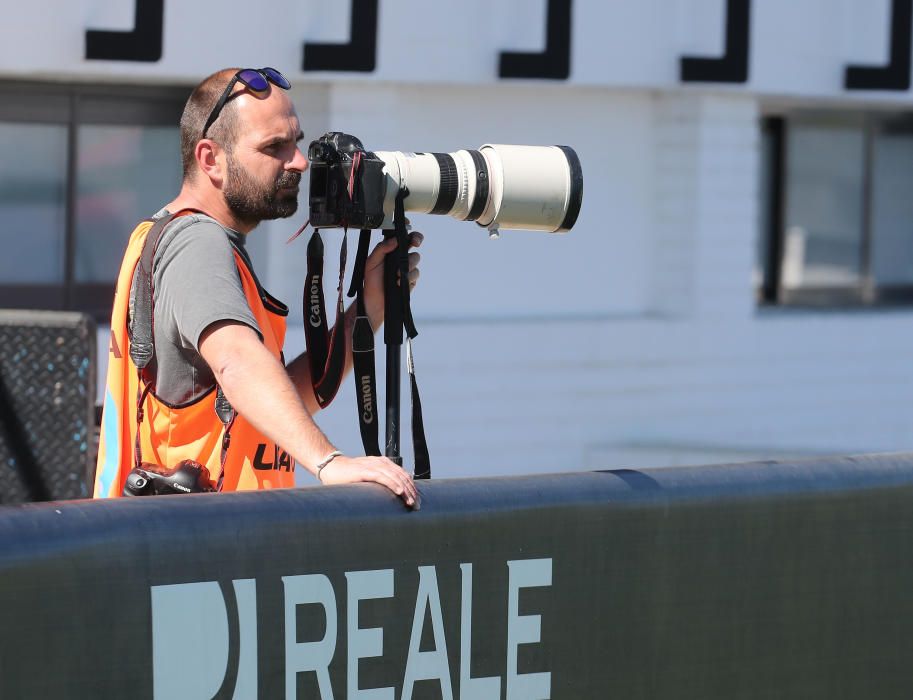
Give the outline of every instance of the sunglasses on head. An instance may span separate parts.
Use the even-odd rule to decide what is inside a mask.
[[[209,116],[202,131],[201,138],[205,138],[209,127],[213,124],[232,95],[232,91],[236,83],[240,82],[250,90],[257,93],[264,92],[269,89],[269,82],[285,90],[291,89],[290,82],[278,71],[270,66],[258,69],[240,69],[229,82]]]

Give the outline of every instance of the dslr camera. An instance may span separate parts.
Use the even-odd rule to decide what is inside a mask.
[[[188,459],[181,462],[173,468],[164,468],[148,463],[144,463],[130,471],[125,483],[122,496],[168,495],[173,494],[211,492],[215,490],[211,484],[210,475],[207,467],[193,460]]]
[[[393,228],[394,204],[398,193],[405,192],[404,209],[413,212],[448,215],[459,220],[472,221],[494,233],[500,228],[538,230],[556,233],[568,232],[575,223],[581,207],[583,188],[582,168],[576,152],[567,146],[484,145],[477,150],[461,150],[451,153],[417,153],[394,151],[367,152],[358,137],[340,132],[329,132],[309,144],[308,155],[310,166],[309,212],[311,225],[318,229],[346,226],[360,229]]]

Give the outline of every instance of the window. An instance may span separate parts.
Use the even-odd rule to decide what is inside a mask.
[[[0,229],[3,233],[4,255],[0,256],[0,279],[5,284],[30,284],[51,285],[62,281],[64,273],[64,233],[66,226],[66,182],[67,128],[57,125],[0,123],[0,195]]]
[[[0,259],[0,307],[85,310],[105,322],[110,315],[114,284],[126,242],[136,223],[152,214],[176,195],[180,184],[179,119],[188,90],[107,86],[60,86],[0,83],[0,240],[4,249]]]
[[[895,115],[808,112],[767,119],[764,123],[761,154],[761,245],[758,254],[762,274],[758,296],[764,303],[839,306],[913,302],[913,118]]]

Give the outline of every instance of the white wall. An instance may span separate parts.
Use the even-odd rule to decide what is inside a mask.
[[[347,42],[351,2],[302,2],[298,0],[270,0],[255,7],[235,0],[165,1],[162,59],[156,63],[86,60],[84,32],[89,29],[127,31],[134,27],[134,3],[121,0],[34,0],[7,4],[0,30],[0,77],[194,83],[203,75],[225,65],[275,65],[297,81],[324,82],[327,73],[300,73],[303,42]],[[382,82],[453,84],[498,84],[498,56],[505,51],[540,51],[545,44],[545,0],[464,0],[458,3],[426,2],[422,0],[388,0],[379,4],[376,69],[370,79]],[[764,0],[751,3],[749,82],[726,89],[773,95],[790,94],[859,100],[871,100],[872,94],[844,90],[844,69],[848,64],[883,65],[888,60],[890,0]],[[679,61],[684,56],[715,57],[723,53],[725,0],[574,0],[572,18],[570,85],[668,89],[680,86]],[[909,103],[910,91],[877,93],[878,99]],[[334,82],[361,81],[362,75],[332,74]]]

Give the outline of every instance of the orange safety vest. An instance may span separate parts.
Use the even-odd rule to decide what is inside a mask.
[[[138,373],[129,353],[128,317],[130,289],[147,234],[154,222],[145,220],[137,226],[131,235],[117,281],[111,324],[111,335],[94,492],[95,498],[120,497],[127,476],[134,466],[137,419]],[[192,459],[206,466],[214,483],[221,472],[221,452],[224,427],[215,410],[216,393],[214,389],[190,404],[170,406],[150,391],[144,402],[144,419],[139,425],[142,461],[172,468],[184,459]],[[226,454],[222,490],[226,491],[294,487],[294,462],[289,454],[255,428],[242,415],[237,415],[230,429],[230,445]],[[286,329],[287,308],[264,293],[262,297],[252,272],[236,250],[235,260],[246,298],[260,329],[264,344],[275,357],[281,361]]]

